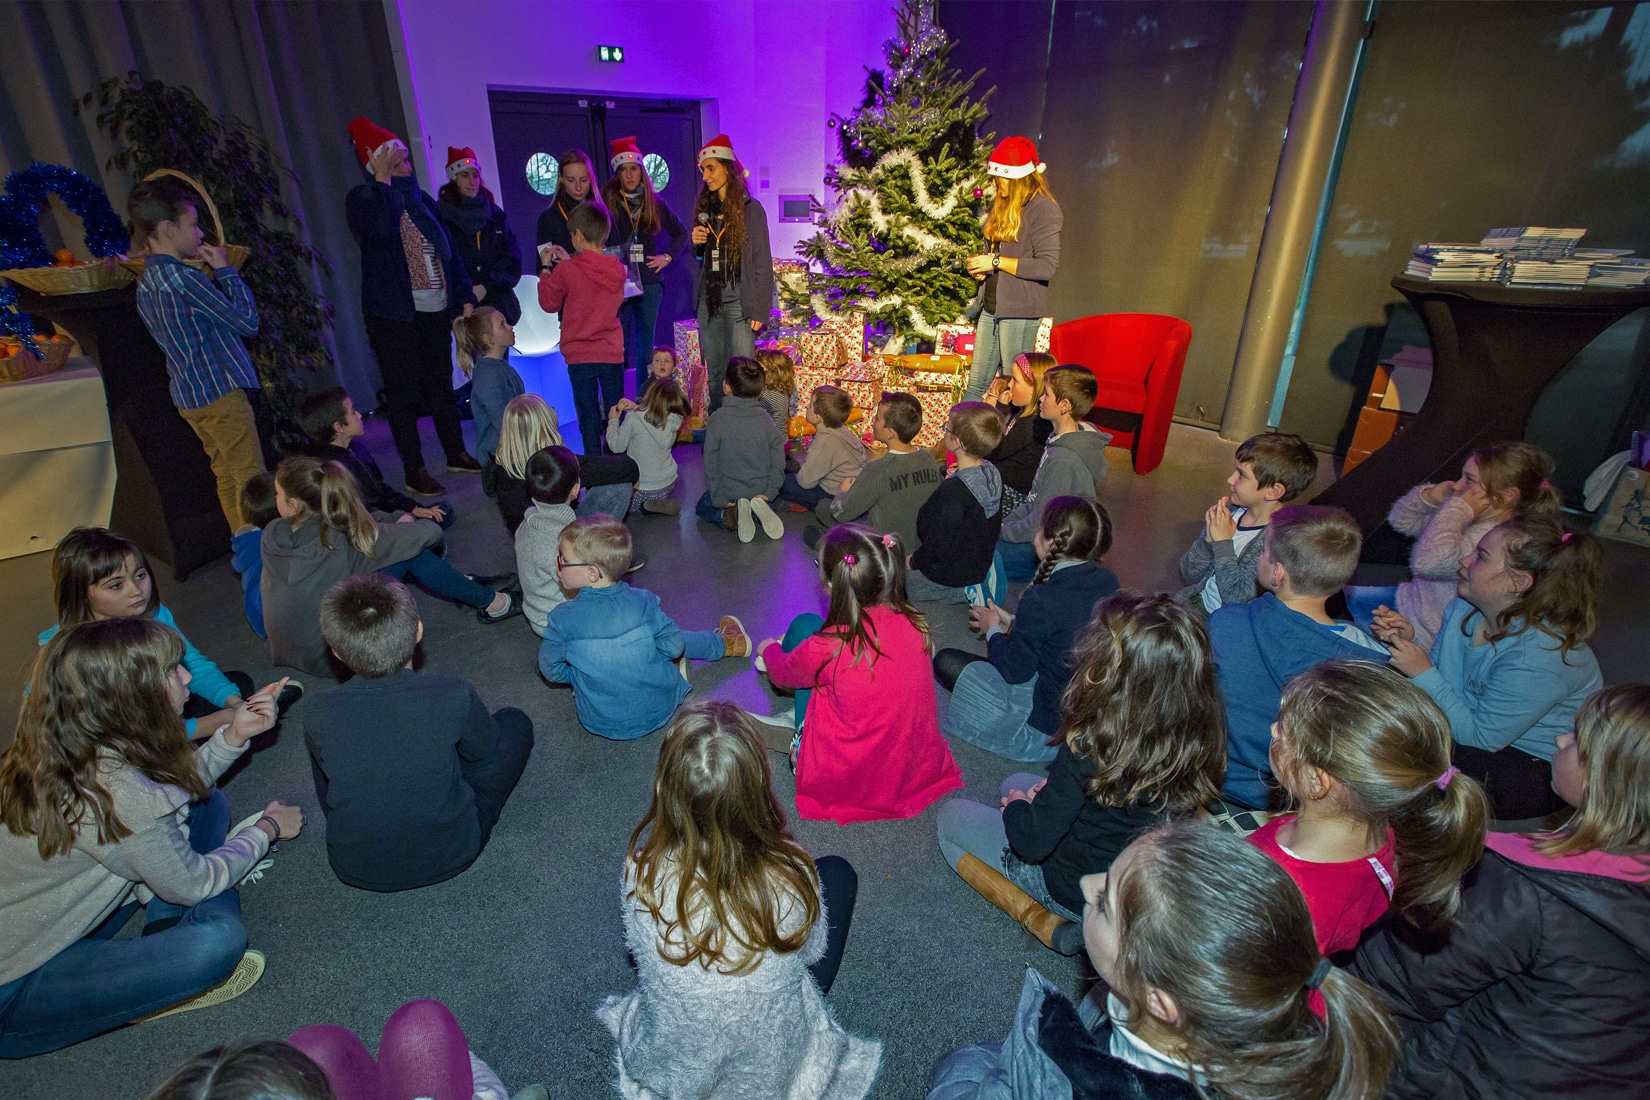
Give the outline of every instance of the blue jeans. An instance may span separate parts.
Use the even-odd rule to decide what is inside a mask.
[[[1353,622],[1366,633],[1370,631],[1375,608],[1385,605],[1396,610],[1396,600],[1397,586],[1354,586],[1348,585],[1343,590]]]
[[[979,401],[1002,367],[1011,365],[1019,355],[1033,350],[1041,318],[997,318],[987,312],[982,312],[977,322],[975,343],[967,387],[963,397],[963,401]]]
[[[695,512],[700,519],[720,529],[724,529],[723,518],[723,509],[713,504],[710,493],[706,490],[695,504]]]
[[[624,397],[623,389],[624,363],[568,364],[568,369],[584,456],[598,456],[602,454],[602,442],[608,411]]]
[[[20,1058],[56,1050],[174,1005],[222,982],[232,972],[248,946],[236,890],[229,889],[188,909],[156,899],[147,905],[145,934],[135,938],[113,939],[138,908],[136,901],[125,905],[88,934],[27,975],[0,986],[0,1058]],[[224,844],[230,823],[228,801],[217,789],[189,810],[189,846],[197,853],[209,853]],[[150,934],[157,921],[169,922]]]
[[[947,861],[955,870],[964,854],[972,854],[988,867],[998,871],[1040,904],[1066,919],[1081,922],[1083,916],[1062,906],[1048,893],[1041,865],[1025,863],[1012,854],[1000,809],[961,798],[954,798],[941,805],[936,820],[938,842]],[[1016,773],[1002,781],[999,797],[1007,797],[1012,790],[1025,791],[1045,777],[1028,773]]]
[[[478,609],[487,609],[495,598],[494,591],[468,578],[428,550],[424,550],[416,557],[381,568],[378,572],[403,581],[410,577],[435,594]]]
[[[816,634],[824,625],[824,620],[821,616],[811,613],[804,613],[795,617],[788,627],[781,641],[781,647],[784,652],[791,652],[804,641]],[[795,726],[800,736],[808,703],[813,689],[797,689],[794,694],[794,708]]]
[[[802,488],[795,474],[787,473],[779,493],[781,499],[803,505],[811,509],[815,507],[822,501],[831,499],[832,495],[824,490],[820,484],[810,488]]]
[[[1057,755],[1057,748],[1048,744],[1049,733],[1031,727],[1028,720],[1034,705],[1036,676],[1021,684],[1009,684],[990,661],[976,661],[967,665],[957,676],[941,725],[947,735],[963,740],[1007,759],[1024,762],[1049,762]]]
[[[723,398],[722,388],[728,359],[734,356],[754,357],[755,351],[755,336],[738,300],[722,303],[712,315],[702,297],[697,306],[702,356],[707,369],[708,404],[707,415],[719,409]]]
[[[1021,543],[998,539],[995,554],[1000,564],[999,570],[1008,581],[1021,582],[1030,581],[1036,572],[1038,561],[1032,542]]]
[[[618,317],[624,340],[626,365],[634,369],[636,380],[636,394],[639,399],[647,384],[653,343],[655,339],[656,324],[663,293],[663,283],[644,283],[642,295],[624,301],[619,310]]]

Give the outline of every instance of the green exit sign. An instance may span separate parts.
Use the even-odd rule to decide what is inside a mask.
[[[599,62],[623,63],[624,58],[624,50],[622,46],[599,45],[597,49]]]

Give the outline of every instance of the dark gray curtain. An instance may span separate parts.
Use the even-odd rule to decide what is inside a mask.
[[[344,128],[351,118],[362,114],[403,135],[406,129],[383,7],[377,0],[256,0],[252,2],[100,2],[94,0],[0,3],[0,41],[7,44],[5,65],[0,65],[0,175],[38,161],[68,165],[102,182],[120,214],[133,179],[105,168],[112,145],[96,129],[91,113],[76,117],[74,100],[106,78],[136,71],[171,84],[188,86],[218,113],[236,116],[261,132],[298,177],[287,185],[287,203],[301,216],[313,245],[332,262],[331,275],[317,274],[319,290],[336,306],[335,351],[341,379],[363,409],[375,406],[379,372],[367,346],[359,303],[359,252],[344,220],[343,197],[363,177]],[[44,227],[72,246],[80,239],[79,219],[54,204],[54,225]]]

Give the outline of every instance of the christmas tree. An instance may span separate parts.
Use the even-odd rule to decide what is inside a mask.
[[[946,61],[952,48],[926,0],[903,0],[897,14],[897,35],[885,44],[887,69],[869,71],[863,105],[848,118],[832,117],[838,129],[842,162],[827,169],[826,182],[837,195],[834,209],[817,208],[814,220],[820,231],[797,247],[818,269],[808,277],[808,307],[822,319],[837,319],[854,309],[895,330],[933,337],[935,323],[958,321],[980,284],[965,271],[965,258],[983,250],[980,221],[990,137],[976,130],[987,114],[982,95],[977,101],[969,96],[980,73],[965,81]]]

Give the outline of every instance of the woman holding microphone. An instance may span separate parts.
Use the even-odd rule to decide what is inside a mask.
[[[708,412],[716,412],[722,401],[722,382],[728,360],[734,356],[754,357],[756,332],[766,323],[773,301],[775,284],[765,210],[746,190],[744,175],[726,135],[719,135],[700,150],[698,160],[703,185],[696,203],[692,238],[695,258],[700,261],[695,297],[702,355],[707,368]]]

